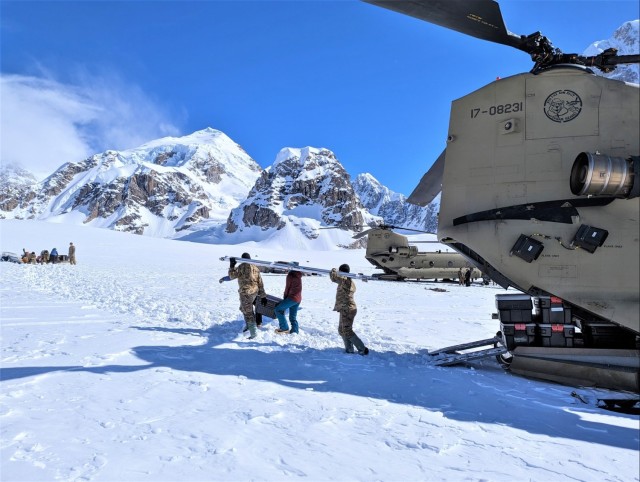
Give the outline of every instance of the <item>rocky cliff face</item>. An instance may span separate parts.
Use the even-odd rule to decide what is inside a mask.
[[[318,228],[331,226],[348,231],[359,231],[364,226],[378,220],[364,209],[350,182],[350,177],[333,153],[327,149],[320,149],[308,147],[301,149],[286,148],[280,151],[273,165],[262,173],[249,193],[247,199],[231,212],[227,221],[226,232],[231,234],[256,227],[263,231],[270,230],[281,230],[288,224],[294,225],[309,239],[317,238],[319,234]]]
[[[181,138],[163,138],[128,151],[107,151],[76,163],[67,163],[42,182],[31,186],[18,197],[3,184],[0,188],[0,215],[7,218],[30,219],[68,218],[73,222],[79,221],[95,226],[158,236],[170,236],[199,222],[212,219],[223,223],[229,211],[243,199],[262,169],[243,149],[220,131],[206,129]]]
[[[354,190],[358,195],[363,205],[370,213],[384,219],[384,224],[435,233],[437,228],[437,216],[439,209],[439,203],[435,201],[427,206],[423,207],[407,203],[404,195],[393,192],[378,182],[371,174],[365,173],[357,176],[353,183]]]

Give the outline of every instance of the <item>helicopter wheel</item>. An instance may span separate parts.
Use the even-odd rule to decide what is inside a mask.
[[[513,355],[509,352],[505,352],[507,353],[501,354],[496,356],[496,359],[501,366],[505,369],[509,368],[513,360]]]

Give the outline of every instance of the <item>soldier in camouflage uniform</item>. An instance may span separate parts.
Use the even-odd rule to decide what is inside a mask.
[[[76,263],[75,253],[76,249],[72,242],[70,242],[69,247],[68,255],[70,264],[73,265],[77,264]]]
[[[266,305],[267,299],[259,269],[254,265],[242,263],[236,268],[236,258],[231,258],[228,274],[231,279],[238,279],[240,302],[240,310],[243,314],[246,325],[250,333],[249,339],[255,338],[257,333],[256,326],[256,316],[254,312],[254,303],[259,297],[262,304]],[[241,258],[250,259],[249,253],[243,253]]]
[[[330,273],[330,278],[332,282],[338,283],[334,311],[338,311],[340,315],[338,331],[343,340],[346,353],[354,353],[354,345],[360,355],[367,355],[369,350],[353,330],[353,325],[354,319],[357,313],[357,309],[354,298],[356,287],[354,281],[350,278],[339,275],[334,267]],[[350,267],[346,264],[339,266],[339,271],[349,273]]]

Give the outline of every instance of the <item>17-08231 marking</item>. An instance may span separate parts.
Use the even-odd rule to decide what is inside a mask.
[[[514,102],[512,103],[502,104],[490,106],[488,109],[474,108],[470,109],[470,114],[472,119],[477,117],[482,114],[487,114],[491,116],[505,114],[513,113],[523,111],[523,102]]]

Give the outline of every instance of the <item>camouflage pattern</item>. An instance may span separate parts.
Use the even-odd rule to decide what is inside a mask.
[[[254,302],[257,297],[257,294],[244,294],[240,293],[240,310],[243,314],[245,321],[249,327],[252,322],[255,327],[256,323],[256,318],[254,310]]]
[[[244,263],[239,264],[241,265],[229,269],[228,274],[231,279],[238,279],[239,288],[238,293],[247,295],[251,294],[256,295],[261,298],[266,297],[262,279],[259,270],[257,266]]]
[[[339,312],[340,314],[338,332],[343,339],[347,340],[355,335],[353,328],[354,319],[357,313],[357,308],[352,310],[343,310]]]
[[[230,279],[238,279],[240,300],[240,308],[247,326],[250,332],[251,338],[256,337],[256,316],[254,310],[254,301],[258,298],[266,298],[266,294],[260,272],[257,266],[241,262],[240,266],[229,268],[228,274]]]
[[[354,346],[360,354],[367,354],[366,348],[364,344],[360,338],[355,334],[350,337],[342,336],[345,348],[345,353],[354,353]]]
[[[354,298],[356,288],[355,284],[351,278],[344,277],[337,274],[337,270],[335,268],[330,271],[330,278],[332,282],[338,283],[338,287],[336,293],[336,301],[333,310],[339,312],[356,310],[356,304]]]

